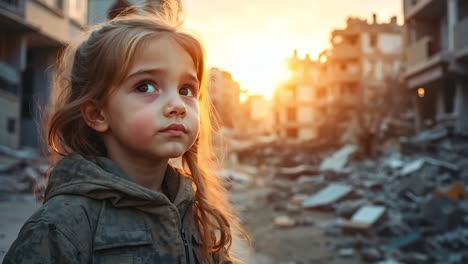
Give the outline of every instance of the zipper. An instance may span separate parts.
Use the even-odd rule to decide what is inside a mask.
[[[187,264],[191,264],[191,262],[189,256],[189,251],[188,242],[186,236],[185,230],[186,229],[182,228],[181,232],[184,245],[186,258]]]
[[[188,210],[194,203],[194,202],[195,201],[191,200],[185,209],[181,219],[181,230],[180,230],[184,246],[187,264],[191,264],[190,251],[186,234],[184,227],[184,219]]]

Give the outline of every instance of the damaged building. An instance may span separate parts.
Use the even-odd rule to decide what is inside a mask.
[[[50,66],[54,63],[60,49],[67,43],[82,32],[87,22],[87,1],[75,0],[49,1],[18,0],[16,1],[0,1],[0,136],[0,144],[15,148],[22,146],[39,147],[38,135],[41,114],[46,111],[45,106],[49,100],[51,79],[54,71]]]
[[[468,135],[468,82],[468,2],[460,0],[404,0],[406,69],[404,77],[410,90],[416,107],[416,126],[419,131],[439,124],[451,128],[456,134]]]
[[[216,68],[210,68],[208,75],[208,87],[210,96],[217,114],[223,126],[230,128],[235,128],[242,114],[240,104],[240,87],[239,83],[235,81],[229,72]]]
[[[323,98],[319,103],[320,110],[327,118],[337,122],[341,122],[350,118],[354,110],[361,109],[366,106],[382,104],[385,98],[384,94],[390,89],[396,88],[391,86],[399,77],[402,65],[402,26],[398,25],[396,17],[392,17],[388,23],[378,23],[376,14],[373,14],[372,21],[349,17],[345,28],[332,31],[330,38],[331,47],[320,54],[320,78],[319,85],[315,91],[319,97]]]
[[[289,69],[292,75],[290,79],[282,84],[276,89],[273,97],[274,107],[274,129],[276,134],[280,137],[295,140],[306,140],[311,139],[317,136],[315,120],[316,120],[314,105],[315,100],[315,96],[313,92],[317,83],[318,75],[318,63],[310,59],[309,55],[306,55],[304,59],[300,59],[296,51],[294,51],[294,56],[287,61]]]
[[[293,76],[278,88],[274,96],[275,130],[280,137],[302,140],[312,139],[320,135],[327,135],[337,138],[352,126],[349,122],[361,118],[357,113],[369,113],[368,120],[361,120],[354,122],[363,127],[377,127],[376,121],[386,114],[382,106],[389,102],[389,91],[398,88],[402,67],[402,26],[397,24],[397,17],[392,17],[389,22],[381,23],[377,21],[375,13],[370,22],[364,19],[354,18],[349,17],[345,28],[334,30],[331,34],[330,39],[331,47],[321,53],[317,61],[313,61],[307,56],[303,59],[299,59],[296,51],[293,57],[288,60],[289,69]],[[372,123],[371,115],[378,115]],[[334,137],[330,133],[337,133]]]

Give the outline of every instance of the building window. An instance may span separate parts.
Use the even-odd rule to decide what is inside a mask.
[[[446,86],[442,91],[443,91],[444,101],[444,109],[445,113],[449,114],[454,112],[454,103],[456,90],[455,87],[455,83],[452,79],[450,82],[449,80]]]
[[[347,71],[347,69],[348,65],[344,63],[340,64],[340,70],[343,71]]]
[[[351,35],[353,36],[348,36],[347,38],[347,42],[351,45],[356,45],[358,41],[358,37],[360,36],[357,35]]]
[[[377,39],[377,34],[371,34],[370,37],[369,42],[370,40],[370,47],[375,48],[377,47],[378,37]]]
[[[287,131],[287,137],[290,138],[297,138],[298,136],[298,129],[296,128],[288,128]]]
[[[316,91],[316,98],[318,99],[322,99],[326,97],[326,89],[324,88],[318,88]]]
[[[15,127],[16,129],[16,121],[15,119],[10,117],[10,118],[7,119],[7,130],[9,134],[14,134],[16,130]]]
[[[290,108],[287,108],[287,120],[290,121],[296,121],[296,108],[292,107],[288,107]]]

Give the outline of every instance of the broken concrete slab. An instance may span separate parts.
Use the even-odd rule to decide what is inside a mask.
[[[407,164],[401,169],[400,174],[400,175],[405,176],[412,174],[416,172],[422,168],[424,164],[424,159],[417,159]]]
[[[402,263],[394,259],[385,259],[387,260],[383,260],[376,263],[377,264],[402,264]]]
[[[279,169],[277,175],[280,177],[285,177],[289,179],[294,180],[302,176],[310,176],[319,175],[319,172],[315,166],[305,165],[299,165],[295,167],[284,167]]]
[[[18,159],[35,160],[39,158],[39,153],[37,149],[28,148],[24,149],[13,149],[3,145],[0,145],[0,154],[7,155],[5,156],[13,157]]]
[[[428,163],[432,164],[439,167],[445,168],[451,171],[455,171],[453,172],[459,171],[460,167],[455,164],[450,163],[445,161],[434,159],[436,158],[428,157],[424,157],[424,161]]]
[[[354,256],[355,252],[353,248],[341,248],[343,249],[339,249],[338,254],[340,257],[347,258]]]
[[[448,136],[449,133],[447,128],[443,127],[440,127],[432,129],[428,130],[425,130],[419,133],[415,136],[410,139],[411,142],[417,144],[422,144],[435,141],[440,140]]]
[[[371,247],[367,247],[369,248],[364,248],[360,251],[361,257],[364,261],[373,262],[378,261],[382,259],[382,253],[377,248]]]
[[[316,192],[319,189],[323,188],[325,184],[325,178],[322,174],[317,176],[302,176],[296,180],[295,185],[294,185],[292,190],[294,193],[309,194]]]
[[[372,225],[376,223],[383,215],[387,209],[383,206],[369,205],[361,207],[353,216],[352,215],[351,221],[357,223],[371,226]]]
[[[340,216],[345,218],[349,218],[361,207],[368,203],[365,199],[361,199],[357,200],[343,201],[335,206],[335,213]]]
[[[358,149],[358,147],[354,145],[346,145],[331,156],[326,159],[321,163],[320,168],[321,171],[327,171],[329,170],[339,172],[343,172],[352,154],[356,153]]]
[[[312,208],[318,208],[326,206],[330,207],[332,203],[334,203],[345,197],[351,193],[354,188],[350,185],[339,183],[335,183],[329,185],[317,193],[305,199],[301,207],[309,209]]]
[[[376,234],[376,230],[372,228],[376,226],[376,224],[383,216],[386,209],[384,206],[367,205],[362,207],[353,215],[351,219],[344,222],[342,226],[344,233],[349,234],[363,234],[369,236],[373,236]]]
[[[292,218],[286,215],[281,215],[283,216],[279,216],[274,219],[274,223],[275,227],[280,228],[290,228],[295,226],[296,225],[296,221]]]

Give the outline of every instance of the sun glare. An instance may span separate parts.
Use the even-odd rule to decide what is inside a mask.
[[[286,57],[281,57],[272,53],[264,52],[255,54],[255,58],[251,56],[252,60],[246,61],[243,60],[235,62],[235,60],[229,68],[235,79],[241,82],[242,89],[248,90],[248,95],[261,94],[267,99],[271,99],[275,88],[283,81],[289,78],[291,74],[285,65]]]

